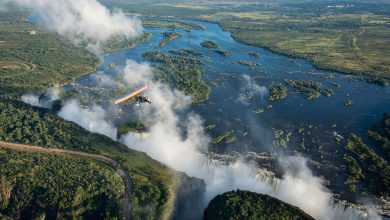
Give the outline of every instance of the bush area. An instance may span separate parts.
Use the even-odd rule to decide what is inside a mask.
[[[229,140],[227,139],[232,138],[231,135],[234,134],[234,131],[227,131],[218,136],[212,139],[210,143],[213,144],[217,144],[221,142],[226,139]],[[228,140],[227,142],[229,142]]]
[[[319,97],[322,94],[328,97],[333,95],[334,94],[333,90],[327,88],[323,88],[322,84],[318,82],[310,80],[299,80],[285,79],[285,83],[290,86],[294,88],[296,92],[302,92],[307,94],[307,99],[315,99]]]
[[[163,47],[164,46],[168,43],[174,40],[174,39],[181,38],[182,36],[182,35],[176,32],[172,31],[167,31],[162,33],[163,37],[163,38],[159,44],[159,47]]]
[[[343,158],[347,160],[348,169],[351,175],[347,181],[351,189],[351,184],[355,183],[364,176],[367,182],[367,190],[377,195],[383,196],[385,197],[389,196],[390,182],[390,167],[387,161],[375,153],[375,151],[369,148],[359,137],[354,134],[350,134],[347,140],[345,148],[351,155],[355,160],[351,159],[351,157]]]
[[[219,46],[216,42],[209,40],[206,40],[202,41],[200,45],[205,48],[212,49],[218,49],[219,47]]]
[[[143,35],[137,38],[133,39],[127,39],[123,37],[121,38],[117,38],[111,39],[104,43],[103,48],[104,52],[108,52],[112,51],[119,50],[127,48],[132,48],[138,45],[147,41],[152,37],[152,33],[148,32],[144,32]]]
[[[270,196],[247,191],[236,190],[224,193],[213,198],[207,207],[204,212],[204,220],[222,220],[261,219],[267,220],[270,219],[298,219],[302,220],[307,219],[314,219],[302,211],[298,208]]]
[[[377,145],[379,145],[382,149],[388,160],[389,158],[390,160],[390,112],[384,114],[380,124],[374,127],[368,131],[368,133],[369,137],[373,139]]]
[[[146,58],[150,61],[163,64],[158,67],[162,71],[157,74],[156,78],[187,94],[192,96],[194,103],[199,103],[207,100],[209,96],[210,90],[209,86],[202,80],[202,71],[203,66],[202,62],[192,56],[190,52],[186,51],[187,55],[173,55],[165,54],[159,51],[148,51],[142,54]],[[181,52],[178,51],[170,51],[177,54]]]
[[[167,213],[170,203],[175,185],[172,179],[174,174],[173,171],[158,162],[153,160],[145,154],[137,151],[131,150],[127,147],[119,143],[112,140],[105,136],[89,132],[72,122],[66,121],[58,117],[49,110],[31,106],[18,101],[4,100],[0,100],[0,122],[2,125],[0,128],[0,140],[17,143],[36,145],[96,153],[107,156],[119,162],[127,170],[133,181],[133,189],[131,192],[132,211],[133,219],[141,219],[158,218]],[[28,204],[34,207],[36,204]]]
[[[124,190],[124,185],[120,176],[112,169],[97,162],[63,156],[59,156],[37,153],[28,153],[10,150],[4,150],[0,148],[0,213],[13,219],[31,219],[35,218],[44,219],[56,219],[60,218],[71,219],[108,219],[121,218],[122,212],[121,196]]]
[[[222,56],[227,57],[232,55],[232,52],[228,51],[220,50],[214,50],[214,51]]]
[[[130,121],[125,124],[118,127],[117,129],[118,135],[128,134],[126,133],[131,132],[142,133],[147,131],[147,127],[140,121],[134,121],[136,122]]]
[[[345,183],[346,184],[349,186],[351,192],[356,192],[356,183],[357,183],[365,178],[362,170],[355,158],[354,158],[350,156],[344,155],[343,159],[347,166],[349,176]]]
[[[269,99],[270,101],[279,100],[283,99],[287,97],[287,89],[283,84],[279,82],[277,85],[271,84],[268,88],[270,94]]]

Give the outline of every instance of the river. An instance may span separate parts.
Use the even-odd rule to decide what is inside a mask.
[[[211,92],[208,102],[191,105],[191,110],[200,115],[205,121],[205,126],[215,124],[215,128],[206,130],[214,138],[228,131],[233,131],[230,141],[224,141],[210,146],[211,151],[219,153],[228,154],[234,151],[243,153],[250,151],[260,153],[264,151],[274,153],[285,152],[302,154],[311,159],[312,164],[321,164],[315,171],[332,181],[333,188],[340,190],[344,189],[342,174],[338,175],[333,174],[341,171],[342,159],[345,152],[344,147],[335,141],[335,134],[343,136],[353,132],[364,138],[368,129],[374,124],[379,122],[383,113],[390,111],[390,88],[355,80],[355,77],[346,75],[331,71],[320,70],[307,60],[289,57],[261,48],[242,44],[235,41],[229,32],[224,31],[217,24],[201,21],[183,20],[203,26],[206,30],[195,30],[175,29],[183,36],[170,42],[161,48],[155,48],[163,38],[162,33],[168,28],[146,28],[146,31],[153,33],[152,39],[133,48],[109,53],[103,57],[104,61],[103,65],[95,72],[77,79],[77,86],[70,86],[66,88],[84,91],[82,87],[94,87],[95,81],[91,79],[97,74],[115,74],[115,68],[110,68],[110,65],[120,66],[126,64],[126,60],[131,59],[141,62],[147,61],[141,54],[146,51],[157,50],[168,53],[169,50],[186,48],[194,50],[209,58],[205,65],[203,76],[204,81],[211,87]],[[286,85],[288,89],[288,95],[285,99],[269,102],[267,88],[271,83],[284,82],[285,79],[297,79],[312,80],[321,83],[324,88],[331,88],[335,95],[328,97],[321,95],[318,99],[308,100],[306,94],[295,92],[293,88]],[[230,51],[233,55],[225,57],[211,50],[200,46],[202,40],[211,40],[219,44],[221,50]],[[291,135],[286,146],[273,147],[274,135],[275,130],[282,130],[285,138],[290,131]],[[258,65],[254,67],[239,64],[238,61],[249,61]],[[348,99],[354,100],[355,104],[350,106],[345,106],[344,101]],[[251,96],[247,99],[241,99],[246,93]]]

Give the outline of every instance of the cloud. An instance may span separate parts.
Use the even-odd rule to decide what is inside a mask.
[[[90,76],[91,78],[94,82],[97,87],[117,87],[120,83],[118,82],[110,76],[107,75],[102,72],[98,72]]]
[[[268,90],[266,87],[257,85],[255,81],[248,75],[245,74],[241,77],[243,77],[243,84],[241,88],[240,87],[240,92],[236,102],[239,102],[245,105],[248,105],[249,103],[248,101],[254,96],[260,96],[262,100],[264,96],[267,95],[268,95]]]
[[[94,132],[105,135],[116,141],[117,129],[106,119],[106,111],[101,107],[95,105],[88,109],[86,108],[82,108],[78,101],[74,100],[69,100],[71,101],[66,102],[57,115],[67,120],[72,121],[78,124],[88,130]]]
[[[307,160],[301,156],[290,156],[288,157],[283,157],[279,158],[279,163],[284,171],[283,180],[278,187],[276,195],[278,198],[289,203],[299,207],[317,219],[331,220],[336,219],[358,219],[359,215],[356,210],[350,209],[343,210],[342,205],[333,204],[333,198],[331,193],[323,185],[323,179],[313,175],[307,164]]]
[[[335,204],[331,193],[323,185],[323,180],[319,177],[314,176],[308,167],[306,159],[300,156],[281,157],[278,161],[284,171],[284,175],[280,181],[273,181],[269,178],[260,176],[257,170],[257,165],[241,160],[237,160],[227,165],[221,163],[217,161],[211,161],[205,156],[210,139],[205,132],[202,118],[189,110],[191,98],[176,90],[172,90],[167,86],[153,80],[153,68],[146,63],[138,63],[134,61],[128,61],[126,66],[120,74],[113,80],[131,86],[146,82],[149,86],[146,94],[152,101],[152,105],[147,104],[142,106],[143,114],[138,116],[150,126],[148,134],[142,136],[130,133],[121,137],[120,141],[131,148],[145,152],[153,158],[179,171],[185,171],[188,175],[204,179],[206,184],[203,207],[197,211],[202,213],[203,209],[215,195],[234,189],[241,189],[268,194],[298,207],[319,220],[342,219],[357,219],[361,217],[355,209],[349,208],[345,209],[340,205]],[[116,140],[117,131],[108,115],[108,111],[96,105],[89,108],[83,108],[77,101],[73,100],[66,103],[58,114],[62,118],[72,121],[93,132],[103,134]],[[107,80],[111,84],[112,80]]]
[[[21,101],[22,101],[33,106],[37,106],[45,108],[51,108],[53,103],[53,101],[58,100],[60,99],[60,95],[62,91],[62,89],[58,88],[51,88],[45,93],[40,96],[37,95],[32,93],[28,93],[21,96]]]
[[[143,28],[139,19],[127,17],[125,14],[119,11],[112,12],[110,11],[96,0],[43,0],[15,0],[14,2],[20,6],[29,9],[37,15],[39,16],[39,19],[44,25],[60,34],[68,37],[76,43],[88,43],[90,49],[97,49],[101,43],[111,38],[111,37],[120,36],[130,38],[136,37],[142,34]],[[0,4],[4,6],[7,2]]]
[[[321,178],[314,176],[307,166],[305,158],[298,156],[280,158],[279,162],[282,166],[285,173],[280,184],[275,186],[266,181],[258,181],[255,164],[238,160],[228,165],[223,165],[217,162],[211,163],[205,156],[210,139],[204,132],[202,119],[198,114],[187,111],[192,99],[179,91],[173,90],[162,84],[153,80],[153,69],[146,63],[139,63],[129,60],[120,77],[121,83],[132,86],[142,83],[148,83],[150,89],[145,93],[153,100],[153,105],[145,105],[144,110],[147,116],[144,120],[150,124],[149,135],[145,138],[130,133],[122,137],[121,141],[130,147],[147,153],[154,158],[177,170],[185,172],[190,175],[204,179],[207,185],[205,197],[205,204],[217,194],[236,188],[269,194],[289,203],[299,207],[317,219],[356,219],[358,215],[354,209],[343,210],[339,205],[333,205],[332,194],[323,186]],[[141,34],[143,30],[141,23],[138,19],[128,17],[119,11],[112,12],[95,0],[14,0],[18,5],[29,9],[39,16],[44,25],[60,34],[68,37],[76,43],[88,43],[90,49],[97,50],[101,43],[113,37],[118,36],[132,38]],[[118,131],[108,117],[106,110],[99,106],[95,105],[89,108],[83,108],[75,99],[65,103],[58,115],[63,118],[74,122],[90,131],[99,133],[116,140]],[[259,95],[263,97],[268,92],[266,88],[258,85],[248,75],[244,75],[244,84],[237,100],[245,104],[248,97]],[[47,107],[47,102],[42,102],[39,97],[32,94],[25,94],[20,98],[31,105]],[[48,93],[48,100],[58,99],[58,93],[54,90]],[[101,78],[101,83],[115,86],[113,79]],[[3,1],[0,5],[1,11],[9,1]]]
[[[24,102],[33,106],[40,106],[39,101],[39,97],[37,95],[33,94],[25,94],[21,96],[21,100]]]
[[[317,219],[355,219],[359,216],[355,209],[348,209],[344,210],[341,206],[333,204],[332,194],[323,186],[321,178],[314,176],[308,167],[306,159],[300,156],[296,156],[280,158],[279,162],[285,172],[280,184],[276,186],[270,181],[260,181],[257,175],[256,165],[238,160],[227,166],[216,162],[211,163],[202,152],[206,152],[210,139],[204,131],[202,118],[188,110],[189,104],[188,97],[177,91],[172,91],[165,86],[151,80],[151,69],[130,60],[123,74],[127,79],[128,83],[146,81],[151,84],[148,94],[154,103],[144,109],[148,112],[146,119],[151,124],[147,137],[137,135],[130,133],[122,137],[120,141],[130,147],[148,153],[151,157],[160,161],[177,170],[185,172],[189,175],[204,179],[206,183],[205,206],[215,195],[238,188],[268,194],[299,207]],[[246,76],[246,88],[260,95],[263,90]]]
[[[138,62],[132,60],[128,60],[124,69],[121,76],[122,77],[124,82],[128,84],[133,86],[138,84],[147,82],[152,83],[156,83],[152,81],[153,73],[153,69],[149,64],[144,62],[142,63],[136,63]]]

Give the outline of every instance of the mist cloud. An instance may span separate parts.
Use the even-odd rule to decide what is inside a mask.
[[[111,12],[105,7],[95,0],[18,0],[14,0],[19,6],[27,8],[39,16],[40,20],[44,25],[60,34],[68,37],[76,43],[88,43],[90,49],[97,50],[100,44],[112,37],[119,36],[131,38],[141,35],[143,31],[143,28],[139,19],[127,17],[125,14],[119,11]],[[7,2],[7,1],[1,4],[3,8]]]
[[[99,133],[107,136],[116,141],[116,136],[117,132],[116,128],[106,119],[106,111],[101,107],[96,105],[88,109],[81,107],[78,101],[74,100],[69,100],[71,101],[66,102],[57,115],[67,120],[75,122],[89,131]]]
[[[175,169],[205,180],[207,185],[205,197],[205,204],[217,194],[238,188],[272,195],[282,200],[299,207],[317,219],[356,219],[358,216],[355,210],[351,209],[343,210],[341,206],[333,205],[331,193],[323,186],[321,178],[314,176],[307,166],[305,158],[298,156],[281,158],[279,161],[285,172],[280,184],[275,186],[266,181],[258,181],[255,165],[238,160],[228,166],[217,163],[211,163],[202,152],[206,152],[210,139],[204,132],[202,117],[192,112],[188,112],[188,108],[191,102],[191,98],[158,82],[152,81],[153,71],[149,64],[128,61],[120,78],[127,85],[132,86],[142,83],[149,83],[149,89],[146,94],[154,104],[142,106],[147,116],[144,120],[150,124],[149,134],[146,139],[130,133],[122,137],[120,141],[130,147],[147,153],[154,158]],[[29,9],[38,15],[46,26],[60,34],[68,37],[76,43],[83,43],[88,42],[91,49],[96,50],[102,42],[116,36],[122,36],[128,38],[136,37],[142,33],[143,29],[139,20],[134,18],[129,18],[119,11],[111,12],[95,0],[14,0],[18,5]],[[72,100],[65,103],[58,115],[63,118],[74,122],[90,131],[99,133],[116,140],[117,136],[117,130],[106,114],[106,110],[96,105],[89,108],[83,108],[78,101]],[[263,96],[267,93],[267,89],[258,85],[248,76],[244,74],[244,85],[238,101],[245,103],[245,92],[249,92],[249,95],[259,95]],[[22,96],[22,100],[33,105],[44,107],[37,96],[27,94]],[[102,83],[108,83],[115,86],[112,79],[102,78]],[[4,6],[0,2],[0,9]]]
[[[41,97],[35,94],[31,93],[27,93],[21,96],[21,101],[22,101],[33,106],[37,106],[45,108],[51,108],[53,103],[53,101],[60,99],[60,95],[62,91],[62,89],[56,88],[51,88],[45,93],[41,95]]]
[[[263,96],[268,95],[268,90],[265,86],[261,86],[257,85],[254,79],[253,79],[248,75],[245,74],[241,77],[243,77],[243,81],[242,83],[243,85],[241,86],[239,95],[236,101],[246,105],[250,104],[249,103],[248,101],[254,96],[260,96],[263,100]]]
[[[276,186],[270,181],[261,181],[257,177],[256,165],[238,160],[228,166],[216,162],[211,164],[202,152],[206,152],[210,139],[204,132],[203,121],[199,115],[188,111],[189,103],[188,98],[179,92],[171,90],[165,86],[151,80],[151,68],[146,68],[145,64],[139,65],[130,60],[123,73],[123,77],[131,80],[140,81],[139,77],[142,76],[142,81],[148,80],[151,85],[147,95],[154,101],[152,106],[147,105],[145,109],[149,113],[146,119],[151,126],[146,138],[130,133],[121,138],[121,142],[134,149],[146,152],[152,157],[179,171],[184,171],[189,175],[204,179],[206,183],[205,205],[217,194],[238,188],[268,194],[299,207],[317,219],[329,220],[334,219],[356,219],[361,216],[353,209],[345,209],[339,205],[334,205],[332,195],[323,185],[323,180],[313,175],[307,165],[306,159],[300,156],[285,157],[278,160],[285,172],[280,184]],[[255,84],[252,79],[246,77],[244,87],[261,96],[264,91],[261,87]],[[141,69],[147,70],[143,74]]]
[[[227,165],[215,161],[211,162],[205,155],[210,139],[205,132],[202,117],[188,110],[192,99],[177,90],[172,90],[167,86],[153,80],[153,69],[148,63],[138,63],[134,61],[128,61],[126,66],[115,79],[102,81],[112,85],[112,80],[132,86],[142,83],[146,83],[150,86],[145,95],[152,100],[152,105],[145,105],[141,106],[143,113],[139,117],[149,125],[148,134],[142,136],[130,133],[121,137],[120,141],[131,148],[145,152],[153,158],[166,164],[176,170],[186,172],[188,175],[204,179],[206,183],[206,192],[204,196],[204,208],[211,199],[216,195],[230,190],[239,189],[268,194],[298,207],[317,219],[323,220],[340,219],[357,219],[362,218],[355,209],[349,208],[345,210],[343,206],[335,204],[331,193],[323,185],[323,180],[313,175],[307,165],[306,159],[300,156],[292,156],[280,158],[279,163],[284,170],[284,174],[281,180],[276,182],[258,175],[257,165],[238,160]],[[81,107],[77,101],[73,100],[66,103],[58,114],[59,116],[72,121],[91,131],[103,134],[115,140],[117,132],[113,124],[107,116],[107,110],[97,106],[86,108]]]
[[[21,96],[21,100],[24,102],[33,106],[40,106],[39,99],[38,95],[32,94],[25,94]]]

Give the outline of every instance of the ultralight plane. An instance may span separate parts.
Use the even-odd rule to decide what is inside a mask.
[[[139,105],[143,103],[147,103],[151,104],[151,100],[144,96],[140,95],[143,91],[147,89],[149,87],[145,84],[137,88],[129,94],[122,97],[116,100],[115,99],[115,104],[118,105],[122,103],[127,100],[134,98],[136,102],[136,106],[141,106]]]

